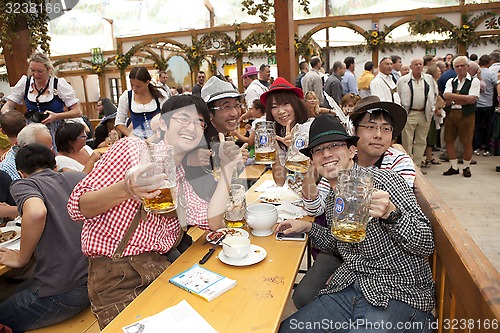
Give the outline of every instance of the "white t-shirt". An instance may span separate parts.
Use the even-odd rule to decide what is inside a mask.
[[[72,158],[65,156],[59,155],[57,156],[56,157],[56,164],[59,171],[63,169],[69,169],[82,172],[85,166],[80,163]],[[92,155],[93,151],[89,146],[82,147],[86,150],[89,155]]]

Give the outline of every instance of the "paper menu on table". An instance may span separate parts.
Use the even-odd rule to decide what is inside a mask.
[[[171,333],[197,332],[210,333],[218,333],[185,299],[176,305],[166,309],[155,315],[143,319],[135,323],[122,327],[123,333],[150,333],[165,332],[166,325],[168,325],[168,332]]]
[[[275,180],[265,180],[263,183],[256,188],[255,187],[255,192],[265,192],[270,189],[272,188],[276,188],[279,186],[273,181]]]

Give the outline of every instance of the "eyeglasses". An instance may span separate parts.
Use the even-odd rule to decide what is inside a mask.
[[[183,118],[173,117],[173,116],[170,118],[175,120],[180,124],[185,126],[189,126],[191,123],[196,127],[200,127],[204,130],[207,126],[208,125],[204,122],[198,119],[196,120],[192,120],[188,118],[182,117]]]
[[[323,152],[325,149],[331,152],[337,151],[340,147],[348,146],[346,142],[333,142],[329,144],[324,146],[318,146],[311,149],[311,155],[315,155],[320,156],[318,155],[323,154]]]
[[[231,110],[241,111],[241,104],[237,104],[233,106],[227,105],[226,105],[222,107],[212,107],[211,109],[215,111],[229,112]]]
[[[393,131],[393,127],[390,125],[382,125],[382,126],[367,124],[360,124],[357,126],[366,128],[367,131],[371,132],[375,132],[379,130],[383,133],[392,133]]]

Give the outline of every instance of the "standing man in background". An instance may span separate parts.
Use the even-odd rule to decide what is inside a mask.
[[[310,59],[311,70],[303,77],[302,82],[302,87],[304,94],[310,91],[314,91],[319,100],[322,106],[324,98],[323,93],[323,86],[322,75],[319,71],[322,65],[322,62],[319,56],[315,56]]]
[[[442,174],[446,176],[459,174],[457,157],[454,144],[458,136],[463,147],[463,177],[471,177],[470,165],[472,157],[472,146],[475,118],[475,113],[477,110],[477,102],[480,91],[480,81],[476,78],[472,78],[468,72],[467,73],[469,60],[466,56],[458,56],[453,61],[453,66],[457,74],[457,77],[447,80],[444,95],[447,102],[452,104],[445,108],[447,113],[445,129],[445,139],[448,156],[451,167]]]
[[[380,62],[379,67],[379,72],[375,78],[371,81],[370,86],[371,94],[379,97],[381,101],[393,102],[394,103],[401,104],[400,96],[397,92],[397,86],[393,79],[392,72],[393,66],[392,61],[390,57],[383,57]]]
[[[343,93],[345,95],[349,93],[359,94],[358,93],[357,81],[354,74],[355,68],[355,58],[350,56],[345,58],[344,62],[346,66],[346,71],[342,81]]]
[[[309,71],[309,67],[308,66],[307,61],[303,61],[299,63],[299,68],[300,72],[296,79],[295,86],[302,89],[302,85],[301,81],[305,74]]]
[[[166,71],[160,71],[159,74],[159,83],[158,88],[164,90],[168,98],[170,98],[172,95],[170,88],[167,84],[167,81],[169,77]]]
[[[192,90],[192,94],[197,96],[201,97],[201,90],[205,82],[206,76],[204,71],[199,71],[197,75],[197,83],[193,86]]]

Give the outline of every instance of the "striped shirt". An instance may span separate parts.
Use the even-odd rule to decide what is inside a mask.
[[[117,141],[96,164],[92,172],[77,185],[71,195],[67,206],[70,217],[76,221],[83,221],[82,236],[82,252],[89,257],[95,257],[100,256],[111,257],[131,223],[141,203],[132,199],[127,200],[103,213],[91,218],[85,218],[79,208],[79,200],[84,193],[101,189],[123,180],[127,171],[132,167],[138,165],[140,160],[140,151],[145,149],[146,143],[139,139],[130,137]],[[124,251],[123,256],[137,255],[146,252],[166,253],[174,244],[180,234],[181,228],[177,217],[148,213],[147,221],[141,220],[137,228],[131,237]],[[187,203],[186,216],[188,225],[197,225],[203,229],[208,230],[208,203],[197,196],[192,187],[186,179],[183,167],[180,164],[177,168],[177,184],[182,182]]]
[[[390,300],[398,300],[406,303],[418,310],[429,312],[434,308],[434,285],[428,258],[433,253],[434,245],[432,228],[430,222],[421,210],[411,189],[407,186],[402,177],[394,172],[372,168],[366,168],[374,176],[374,187],[389,192],[392,203],[401,210],[402,216],[393,224],[385,224],[378,218],[374,218],[368,223],[366,239],[359,243],[349,243],[338,241],[333,237],[330,231],[335,205],[335,191],[331,190],[326,200],[326,212],[327,228],[314,223],[309,235],[314,245],[320,249],[335,254],[343,259],[343,263],[335,272],[327,287],[320,291],[319,295],[330,294],[343,290],[356,281],[359,283],[361,292],[369,303],[374,306],[387,307]],[[360,168],[355,164],[352,169]]]
[[[416,173],[413,161],[409,155],[400,151],[390,146],[384,153],[380,167],[380,169],[387,170],[391,170],[401,175],[410,187],[413,188]],[[304,203],[304,208],[309,216],[318,216],[324,213],[325,205],[325,201],[327,196],[331,189],[330,183],[323,176],[317,186],[318,190],[318,196],[314,199],[303,199]],[[377,167],[373,166],[371,167],[375,168]]]

